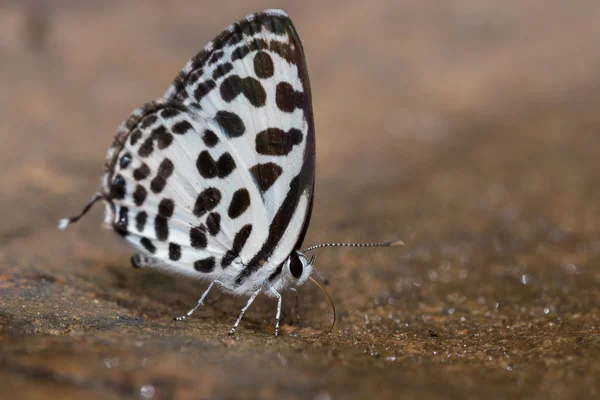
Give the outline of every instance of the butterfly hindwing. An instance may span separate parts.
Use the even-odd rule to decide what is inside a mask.
[[[183,273],[201,273],[246,291],[268,277],[299,245],[308,224],[314,181],[314,131],[310,91],[302,47],[291,21],[283,12],[274,10],[249,16],[229,27],[186,65],[162,98],[136,110],[122,127],[108,153],[103,188],[110,205],[106,221],[135,246],[151,254],[170,268]]]

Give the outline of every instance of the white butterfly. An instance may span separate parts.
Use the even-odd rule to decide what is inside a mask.
[[[150,266],[210,281],[210,285],[193,309],[179,320],[191,315],[201,304],[215,283],[228,293],[251,296],[229,334],[235,331],[244,313],[261,291],[278,299],[275,332],[277,336],[281,307],[281,291],[302,285],[312,274],[315,257],[309,260],[304,253],[319,247],[339,245],[360,246],[382,246],[401,245],[401,241],[361,245],[345,244],[326,244],[299,251],[309,224],[313,202],[315,169],[315,139],[310,86],[302,45],[291,20],[282,10],[268,10],[248,16],[228,27],[185,65],[164,96],[137,109],[120,128],[106,157],[101,191],[94,196],[80,215],[59,221],[60,230],[83,216],[96,201],[103,200],[105,207],[105,225],[113,229],[140,251],[131,258],[135,267]]]

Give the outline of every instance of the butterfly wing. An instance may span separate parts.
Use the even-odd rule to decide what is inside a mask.
[[[308,225],[314,187],[315,147],[310,87],[301,43],[291,21],[281,10],[268,10],[247,17],[229,27],[186,64],[162,98],[137,109],[121,128],[108,154],[103,182],[104,194],[109,203],[106,222],[135,246],[150,253],[175,271],[218,279],[243,292],[249,291],[268,278],[293,250],[300,246]]]

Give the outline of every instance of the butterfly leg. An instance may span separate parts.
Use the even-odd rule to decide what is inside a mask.
[[[290,288],[290,290],[294,292],[295,296],[295,301],[294,312],[298,323],[300,323],[299,301],[299,297],[298,292],[296,288]]]
[[[275,332],[275,336],[278,336],[279,327],[281,310],[282,302],[282,297],[280,293],[276,291],[272,286],[269,290],[278,299],[276,315]]]
[[[236,321],[234,325],[229,332],[229,335],[233,335],[239,324],[244,314],[254,301],[258,295],[262,290],[263,289],[258,289],[257,291],[252,294],[247,303],[241,311],[241,312]]]
[[[203,305],[205,299],[211,289],[215,283],[215,281],[212,281],[208,287],[202,295],[195,306],[184,315],[183,316],[175,317],[174,320],[178,321],[182,321],[186,319],[192,315],[201,305]]]

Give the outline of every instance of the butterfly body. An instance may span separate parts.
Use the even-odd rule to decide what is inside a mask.
[[[132,257],[133,266],[148,266],[209,281],[209,287],[198,303],[197,308],[214,285],[236,295],[249,295],[250,299],[233,328],[259,292],[278,298],[276,333],[281,309],[281,291],[304,284],[312,272],[315,257],[309,260],[300,249],[309,224],[313,202],[315,170],[315,137],[310,86],[302,44],[290,19],[282,10],[267,10],[246,17],[227,28],[186,64],[162,97],[137,108],[120,127],[106,157],[100,191],[79,216],[59,221],[59,228],[64,229],[69,223],[77,221],[97,200],[103,200],[105,207],[104,223],[140,252]]]

